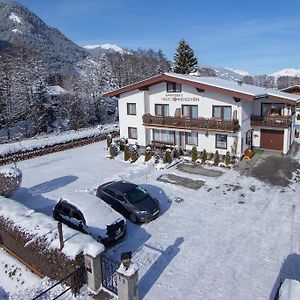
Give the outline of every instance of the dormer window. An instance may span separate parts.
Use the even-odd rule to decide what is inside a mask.
[[[182,85],[177,83],[167,82],[167,92],[169,93],[173,93],[173,92],[177,93],[181,93],[182,91]]]

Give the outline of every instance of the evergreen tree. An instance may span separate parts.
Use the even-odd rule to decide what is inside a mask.
[[[192,49],[186,42],[184,39],[180,40],[180,41],[175,54],[174,59],[175,65],[173,71],[176,73],[184,74],[188,74],[193,71],[194,67],[197,63],[197,58],[196,58]]]
[[[196,161],[198,156],[197,147],[195,146],[193,146],[191,152],[191,158],[194,163]]]
[[[202,153],[202,164],[204,164],[206,162],[207,158],[207,153],[205,149],[204,149]]]

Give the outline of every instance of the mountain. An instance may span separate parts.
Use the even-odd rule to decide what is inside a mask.
[[[241,80],[245,75],[251,76],[249,72],[242,70],[235,70],[230,68],[220,67],[208,65],[197,65],[196,68],[196,72],[192,74],[194,75],[207,76],[213,76],[229,80]]]
[[[110,44],[104,44],[102,45],[91,45],[83,46],[84,49],[86,49],[90,52],[92,52],[92,53],[97,51],[102,53],[113,52],[118,52],[122,54],[126,51],[120,47],[116,45]]]
[[[283,69],[273,73],[268,76],[272,76],[275,77],[276,81],[279,77],[286,77],[284,76],[295,77],[300,77],[300,69],[290,68],[285,68],[287,69]]]
[[[5,2],[7,1],[0,0],[0,40],[14,44],[20,44],[29,50],[33,50],[41,56],[47,67],[48,71],[55,73],[58,72],[73,72],[74,70],[73,64],[79,60],[86,58],[88,56],[88,52],[74,43],[63,35],[60,31],[55,28],[48,26],[38,17],[28,9],[19,3]]]

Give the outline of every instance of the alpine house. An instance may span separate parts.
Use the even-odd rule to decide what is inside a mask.
[[[130,144],[148,145],[173,147],[176,145],[190,151],[195,144],[199,151],[215,152],[217,150],[224,155],[228,151],[237,158],[241,158],[246,149],[254,147],[279,151],[287,155],[294,138],[295,114],[295,107],[300,100],[300,96],[278,91],[213,77],[199,77],[174,73],[164,73],[142,81],[128,85],[103,95],[105,97],[118,97],[119,107],[120,133],[121,137],[127,137]]]

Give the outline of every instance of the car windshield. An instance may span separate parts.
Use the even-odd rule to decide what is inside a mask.
[[[141,188],[140,187],[136,187],[124,193],[124,195],[127,199],[129,202],[133,204],[138,202],[142,200],[147,196],[147,192]]]

